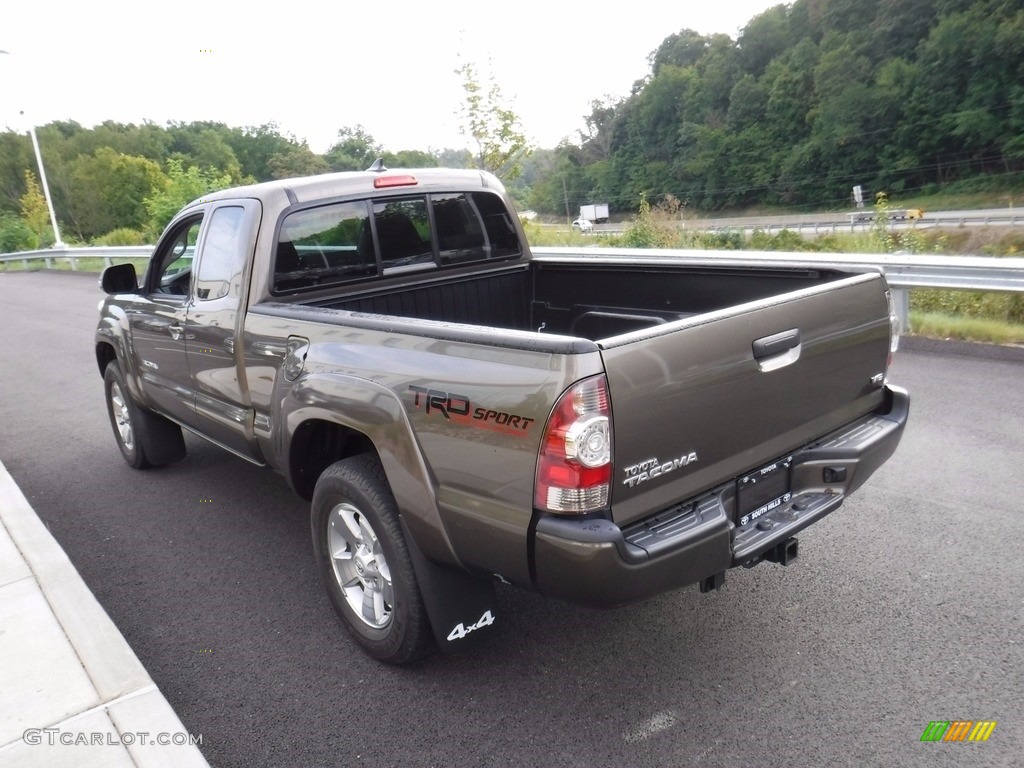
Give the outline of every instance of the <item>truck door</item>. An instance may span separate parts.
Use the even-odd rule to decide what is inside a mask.
[[[187,355],[195,401],[195,425],[199,432],[232,451],[257,462],[263,461],[253,438],[253,410],[246,381],[242,346],[239,333],[240,318],[245,312],[250,262],[261,214],[260,204],[254,200],[231,200],[211,208],[199,251],[191,303],[186,317]]]
[[[143,299],[127,309],[133,349],[144,393],[155,409],[183,423],[192,424],[194,412],[190,372],[187,364],[185,326],[190,290],[192,261],[203,221],[203,212],[199,211],[175,224],[158,245],[146,274]]]

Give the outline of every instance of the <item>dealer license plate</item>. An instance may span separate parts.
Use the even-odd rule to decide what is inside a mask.
[[[737,525],[745,526],[789,501],[792,495],[790,491],[790,470],[792,463],[792,455],[767,465],[740,478],[737,482]]]

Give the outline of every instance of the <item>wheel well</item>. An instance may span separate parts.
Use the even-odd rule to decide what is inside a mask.
[[[310,420],[300,425],[292,436],[289,466],[292,486],[303,499],[311,500],[316,482],[323,470],[337,461],[363,453],[377,454],[375,447],[370,439],[363,433],[336,423],[320,420]]]
[[[105,343],[98,343],[96,346],[96,356],[100,374],[103,375],[108,364],[112,361],[116,359],[116,353],[112,345]]]

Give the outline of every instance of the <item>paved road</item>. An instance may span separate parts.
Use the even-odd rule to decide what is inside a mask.
[[[1021,476],[1024,471],[1024,364],[909,352],[899,357],[893,377],[913,390],[912,422],[894,459],[845,507],[801,536],[800,559],[787,569],[773,564],[731,573],[722,592],[704,597],[692,588],[607,614],[579,609],[510,589],[500,592],[504,632],[476,655],[434,658],[411,670],[382,667],[353,650],[328,606],[312,565],[306,508],[276,475],[249,466],[190,436],[186,461],[166,469],[137,473],[123,464],[110,433],[91,347],[98,292],[94,278],[72,274],[0,274],[0,456],[192,733],[203,733],[203,751],[213,766],[764,766],[1019,766],[1024,748],[1024,572]],[[986,744],[931,744],[918,741],[930,720],[993,719],[999,724]]]

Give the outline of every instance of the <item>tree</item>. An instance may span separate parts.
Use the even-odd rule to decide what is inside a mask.
[[[755,76],[760,76],[772,60],[792,45],[788,8],[784,5],[778,5],[766,10],[749,21],[743,29],[738,42],[744,69]]]
[[[77,157],[69,165],[68,206],[77,235],[86,240],[119,227],[141,228],[150,219],[143,200],[164,184],[164,176],[158,164],[146,158],[123,155],[107,147],[101,147],[92,154]]]
[[[44,246],[52,244],[53,240],[53,232],[46,200],[43,194],[34,174],[27,169],[24,173],[26,191],[20,199],[21,218],[36,235],[40,244]]]
[[[13,213],[19,211],[19,202],[25,191],[24,182],[24,169],[34,167],[34,161],[31,144],[27,135],[8,130],[0,134],[0,212],[8,211]]]
[[[386,152],[382,155],[387,167],[406,168],[419,168],[438,167],[438,161],[437,156],[429,152],[418,150],[402,150],[396,153]]]
[[[580,132],[584,150],[595,161],[608,160],[612,154],[618,110],[621,100],[607,94],[601,99],[595,99],[591,101],[591,115],[584,117],[586,132]]]
[[[476,147],[475,160],[477,169],[490,171],[503,180],[513,180],[521,174],[523,161],[532,150],[522,129],[518,115],[507,105],[499,87],[491,75],[486,86],[480,82],[476,68],[471,62],[467,62],[454,72],[461,76],[465,100],[457,114],[462,122],[460,129],[461,134],[472,139]]]
[[[326,160],[313,152],[304,144],[290,147],[272,156],[266,164],[272,179],[280,179],[314,175],[329,172],[331,169]]]
[[[237,184],[249,181],[243,178],[241,165],[230,144],[231,130],[225,124],[212,122],[195,122],[188,124],[171,123],[169,131],[174,138],[169,157],[179,159],[184,166],[193,166],[205,169],[214,169],[217,173],[229,175],[232,181]]]
[[[183,168],[181,161],[173,158],[168,160],[167,180],[162,186],[144,199],[145,208],[149,215],[148,232],[151,236],[157,236],[184,205],[210,192],[232,186],[232,179],[226,174],[218,175],[216,169],[203,170],[196,166]]]
[[[10,213],[0,213],[0,253],[10,253],[36,249],[39,245],[38,237],[24,220]]]
[[[359,171],[366,170],[384,152],[381,146],[360,123],[354,127],[343,127],[338,132],[338,141],[330,147],[324,157],[331,170],[336,171]]]
[[[286,155],[301,145],[294,137],[281,135],[275,122],[258,126],[250,126],[243,128],[233,128],[225,139],[234,152],[241,166],[242,173],[259,181],[269,181],[275,177],[271,163],[271,159],[279,155]]]

